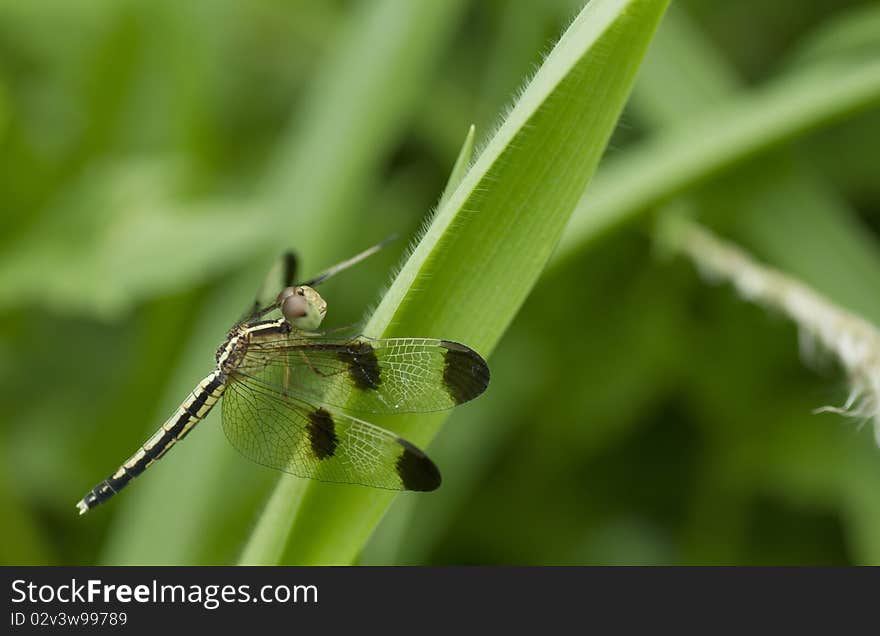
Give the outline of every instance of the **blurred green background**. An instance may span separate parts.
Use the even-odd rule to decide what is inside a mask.
[[[216,416],[111,504],[79,519],[73,504],[141,444],[212,365],[214,349],[250,301],[264,271],[283,247],[297,248],[310,274],[394,232],[406,239],[325,286],[329,326],[356,322],[375,301],[437,200],[470,123],[485,138],[578,8],[573,1],[314,2],[271,0],[174,2],[49,1],[0,3],[0,500],[0,562],[17,564],[234,563],[278,474],[242,460],[230,446],[209,462],[198,447],[225,446]],[[370,564],[880,564],[880,458],[871,427],[811,410],[846,399],[846,380],[822,355],[801,356],[796,327],[704,281],[686,261],[659,257],[652,243],[650,214],[607,233],[550,267],[490,361],[494,379],[485,397],[455,412],[429,449],[444,473],[444,486],[433,495],[399,495],[361,556]],[[875,102],[767,152],[753,153],[681,194],[714,228],[870,320],[880,323],[880,159],[880,111]],[[692,0],[675,3],[659,31],[608,153],[618,167],[644,142],[681,128],[702,111],[713,111],[809,67],[880,59],[880,8],[877,3],[836,0]],[[161,488],[189,488],[176,482],[175,465],[202,461],[207,487],[192,486],[194,526],[163,516]],[[145,516],[168,528],[160,536],[130,531]]]

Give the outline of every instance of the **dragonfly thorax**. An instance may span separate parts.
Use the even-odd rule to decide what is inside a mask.
[[[218,368],[227,373],[232,369],[236,368],[247,351],[249,337],[245,326],[241,326],[230,332],[226,340],[217,350],[215,357]]]
[[[233,372],[239,365],[247,354],[254,341],[263,341],[267,338],[274,339],[287,336],[293,330],[290,324],[284,317],[273,320],[269,320],[252,323],[246,323],[238,325],[230,331],[225,342],[219,347],[215,355],[218,369],[227,374]]]

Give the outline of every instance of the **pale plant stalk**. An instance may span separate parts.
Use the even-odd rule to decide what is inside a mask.
[[[836,304],[821,294],[791,276],[759,263],[741,248],[720,239],[695,223],[677,218],[669,223],[665,236],[668,245],[690,257],[702,273],[714,279],[729,281],[745,299],[780,312],[795,322],[807,338],[801,341],[815,342],[835,357],[846,371],[850,384],[850,393],[843,407],[821,407],[817,412],[828,411],[873,421],[876,442],[880,446],[880,332],[873,324]]]

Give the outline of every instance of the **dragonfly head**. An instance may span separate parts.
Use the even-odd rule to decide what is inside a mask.
[[[286,287],[278,296],[277,303],[284,317],[296,328],[305,331],[314,331],[319,327],[326,314],[327,302],[311,287],[303,285],[294,287]]]

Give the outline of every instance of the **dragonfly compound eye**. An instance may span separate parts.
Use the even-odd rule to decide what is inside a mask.
[[[323,299],[312,287],[300,286],[295,288],[289,287],[282,291],[278,298],[279,307],[286,320],[296,328],[306,331],[312,331],[319,327],[326,313],[326,303]]]
[[[292,323],[307,316],[309,312],[309,303],[301,296],[292,294],[282,300],[280,306],[282,313],[287,320]]]
[[[291,287],[286,287],[277,295],[276,302],[279,307],[283,305],[286,299],[292,296],[297,294],[297,288]]]

